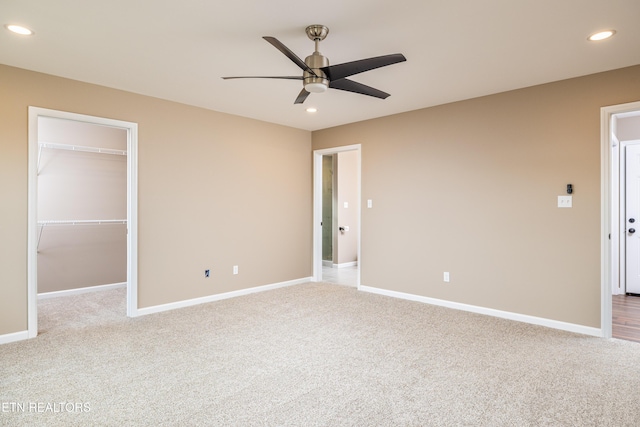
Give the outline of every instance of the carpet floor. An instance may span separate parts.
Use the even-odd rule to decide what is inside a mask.
[[[640,343],[590,337],[507,320],[366,293],[348,287],[324,283],[309,283],[136,318],[125,318],[124,288],[40,301],[39,306],[40,335],[33,339],[0,346],[0,426],[440,426],[640,426]]]

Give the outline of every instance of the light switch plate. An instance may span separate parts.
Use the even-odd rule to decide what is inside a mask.
[[[367,208],[372,208],[372,199],[368,199],[367,202]]]
[[[558,196],[558,207],[561,208],[571,208],[572,206],[572,196]]]

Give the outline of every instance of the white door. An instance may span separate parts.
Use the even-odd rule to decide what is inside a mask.
[[[626,214],[625,218],[626,258],[626,293],[640,294],[640,144],[627,145],[625,154],[626,162]]]

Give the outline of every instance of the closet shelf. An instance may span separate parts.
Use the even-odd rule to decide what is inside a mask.
[[[126,156],[128,151],[122,150],[106,148],[75,145],[55,143],[43,142],[39,142],[39,146],[37,164],[37,170],[39,176],[40,168],[40,164],[42,153],[42,148],[51,149],[55,149],[71,151],[85,152],[101,154],[119,155]]]
[[[47,225],[89,225],[112,224],[126,224],[128,220],[124,219],[111,219],[109,220],[54,220],[38,221],[38,225],[46,226]]]
[[[128,151],[124,150],[114,149],[97,147],[74,145],[56,143],[40,142],[38,147],[42,148],[57,149],[73,151],[87,152],[103,154],[122,155],[126,156]]]

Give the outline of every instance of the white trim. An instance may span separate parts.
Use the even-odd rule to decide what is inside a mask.
[[[353,267],[358,265],[358,262],[356,261],[352,262],[350,262],[338,264],[332,264],[332,268],[338,268],[338,269],[342,268]]]
[[[547,327],[571,332],[600,337],[602,334],[600,329],[586,326],[537,317],[477,306],[443,300],[405,293],[360,285],[359,290],[376,294],[434,305],[459,310],[485,315]]]
[[[314,150],[313,171],[313,258],[312,262],[313,268],[313,274],[312,281],[317,282],[322,282],[322,266],[323,266],[322,253],[322,156],[329,155],[349,151],[357,151],[357,214],[358,218],[357,231],[358,235],[357,248],[357,258],[360,263],[361,257],[362,219],[361,198],[361,160],[362,156],[361,151],[361,144],[354,144],[352,145],[335,147],[324,149]],[[359,289],[360,286],[360,268],[358,268],[356,284]]]
[[[613,138],[610,154],[611,156],[611,177],[618,177],[612,180],[610,189],[611,202],[612,210],[611,215],[610,240],[609,244],[618,249],[612,252],[610,261],[612,266],[618,266],[618,268],[611,268],[611,274],[610,279],[612,295],[619,294],[623,288],[623,282],[619,272],[624,270],[623,258],[624,254],[621,245],[620,233],[613,231],[620,229],[620,224],[625,222],[619,216],[625,209],[617,209],[618,213],[616,214],[615,207],[619,206],[623,198],[625,182],[618,178],[622,176],[620,158],[621,148],[616,138]]]
[[[12,333],[1,335],[0,336],[0,345],[25,340],[29,338],[30,338],[29,333],[29,331],[22,331],[20,332]]]
[[[612,181],[617,178],[612,176],[613,171],[611,149],[613,142],[612,137],[611,120],[613,115],[630,115],[640,111],[640,102],[633,102],[624,104],[609,106],[601,108],[601,332],[603,337],[611,339],[612,333],[612,277],[619,273],[615,273],[613,269],[618,269],[618,265],[612,265],[612,255],[619,252],[618,247],[613,247],[608,235],[613,232],[612,228],[612,216],[618,212],[618,208],[613,206],[612,199]]]
[[[119,288],[125,288],[127,284],[126,282],[120,282],[122,283],[117,283],[78,288],[42,293],[38,293],[38,300],[50,299],[60,297],[75,295],[92,292],[109,290]]]
[[[137,170],[138,138],[137,123],[127,122],[118,120],[29,106],[28,111],[28,232],[27,276],[28,298],[27,304],[28,322],[28,338],[34,338],[37,334],[37,196],[37,164],[39,147],[38,128],[38,117],[47,117],[120,128],[127,130],[127,300],[127,316],[132,317],[137,316],[137,185]]]
[[[127,305],[126,312],[128,317],[134,317],[138,316],[137,310],[138,308],[138,127],[137,123],[131,123],[121,122],[128,125],[127,140]]]
[[[275,289],[285,287],[311,282],[312,277],[306,277],[298,279],[282,282],[233,291],[220,294],[216,294],[198,298],[186,300],[138,309],[137,312],[139,316],[172,310],[227,299]]]

